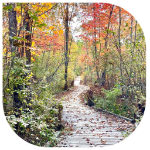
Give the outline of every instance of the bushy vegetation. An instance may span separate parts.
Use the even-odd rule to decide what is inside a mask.
[[[107,90],[103,88],[102,91],[102,93],[105,95],[102,97],[95,97],[94,99],[95,107],[99,109],[99,108],[105,110],[112,112],[116,114],[124,116],[130,118],[135,119],[138,123],[139,121],[143,115],[145,108],[145,104],[146,98],[143,96],[142,95],[137,98],[133,100],[132,101],[127,98],[124,98],[120,87],[114,87],[113,89]],[[137,107],[135,102],[134,104],[133,101],[137,101],[137,105],[141,107]],[[135,116],[136,114],[136,118]]]
[[[121,104],[117,104],[117,97],[121,95],[121,91],[120,88],[114,88],[110,90],[105,90],[103,87],[102,92],[104,93],[105,97],[99,97],[95,98],[94,103],[95,101],[95,106],[98,108],[104,109],[112,112],[117,114],[121,114],[122,110],[122,106],[119,105]]]
[[[56,80],[53,80],[53,83],[49,82],[50,83],[46,82],[46,77],[43,77],[41,71],[45,70],[40,70],[42,67],[38,70],[33,66],[30,72],[24,64],[25,59],[16,57],[14,60],[13,67],[10,71],[9,78],[9,83],[4,91],[4,110],[7,120],[12,128],[20,137],[29,142],[36,145],[42,146],[49,141],[50,145],[48,146],[55,146],[57,141],[55,137],[55,132],[61,129],[61,112],[62,108],[61,101],[54,98],[55,94],[63,89],[57,84],[55,84]],[[3,76],[4,80],[5,85],[7,76],[5,75],[9,70],[9,68],[5,68]],[[18,99],[17,106],[14,102],[14,95]],[[57,79],[60,79],[61,76],[57,75]],[[36,59],[37,64],[40,58]],[[38,78],[36,76],[37,74]]]
[[[104,44],[98,38],[96,44],[90,44],[86,47],[88,55],[92,58],[93,64],[92,64],[85,59],[84,60],[82,79],[85,84],[91,86],[100,87],[100,93],[103,87],[103,94],[95,98],[96,105],[102,109],[106,109],[115,113],[120,114],[124,116],[134,118],[135,120],[139,118],[143,113],[142,108],[145,109],[145,104],[140,104],[141,97],[146,98],[146,50],[145,39],[144,34],[138,22],[131,17],[130,22],[126,22],[125,24],[116,25],[121,29],[122,34],[120,36],[120,32],[112,33],[113,29],[108,30],[106,38],[104,38]],[[123,14],[120,14],[119,20],[125,17]],[[142,111],[141,115],[135,115],[140,111]],[[90,42],[85,40],[85,45]],[[118,43],[116,42],[122,40],[122,42]],[[99,41],[101,44],[97,44]],[[129,24],[131,25],[129,28]],[[112,37],[114,40],[113,42]]]

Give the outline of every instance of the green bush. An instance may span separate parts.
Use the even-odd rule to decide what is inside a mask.
[[[34,111],[28,110],[21,110],[19,114],[17,113],[19,112],[14,112],[12,115],[6,116],[6,118],[8,122],[17,135],[18,135],[26,141],[32,144],[38,145],[39,146],[43,146],[46,142],[51,141],[52,143],[52,138],[54,137],[55,129],[55,121],[56,121],[55,117],[52,116],[52,114],[51,113],[51,118],[53,117],[53,120],[49,121],[49,123],[46,122],[48,122],[47,118],[50,117],[49,114],[45,114],[38,116],[37,115]],[[53,141],[54,144],[56,141],[56,139],[55,138],[55,142]]]
[[[122,94],[122,93],[119,87],[115,87],[115,88],[110,89],[112,90],[107,90],[103,89],[104,97],[95,97],[94,101],[95,105],[96,108],[100,108],[106,110],[107,110],[116,114],[118,114],[129,118],[133,118],[134,113],[139,111],[138,110],[138,109],[133,106],[135,105],[130,106],[127,102],[128,99],[123,99],[123,100],[120,104],[120,101],[117,102],[117,100]],[[140,100],[139,102],[141,102]],[[143,101],[142,102],[143,104]]]
[[[105,94],[106,99],[112,101],[116,101],[117,96],[121,95],[122,92],[121,92],[120,88],[116,87],[110,90],[105,90],[104,88],[102,89],[104,94]]]
[[[104,109],[112,112],[118,114],[120,114],[120,105],[116,103],[117,97],[121,95],[122,92],[121,92],[120,88],[116,87],[110,90],[108,90],[102,89],[103,94],[104,92],[105,97],[98,97],[94,100],[95,102],[95,106],[98,108]]]
[[[12,69],[10,70],[9,79],[9,83],[5,89],[3,95],[4,93],[4,99],[3,101],[6,118],[8,122],[14,131],[22,138],[32,144],[42,146],[49,141],[50,145],[48,146],[52,146],[56,145],[57,140],[54,138],[55,132],[58,128],[60,117],[58,114],[60,113],[59,108],[61,106],[60,102],[54,98],[54,94],[61,90],[58,82],[62,79],[63,73],[61,73],[61,69],[55,74],[51,82],[47,82],[46,77],[50,75],[55,69],[54,65],[51,72],[52,66],[48,66],[47,71],[43,66],[39,66],[41,62],[40,57],[36,59],[33,66],[31,66],[31,71],[29,72],[25,64],[26,58],[17,58],[17,56],[14,60]],[[14,100],[13,97],[14,92],[18,93],[19,100],[22,102],[20,108],[14,108],[13,105]],[[9,66],[4,71],[3,78],[4,86],[7,81],[7,74],[9,70]],[[16,86],[21,86],[21,88],[15,89]],[[27,101],[29,97],[30,97],[30,101]],[[11,100],[11,105],[9,104]]]

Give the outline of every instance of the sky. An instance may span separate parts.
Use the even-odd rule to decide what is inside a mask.
[[[72,21],[70,21],[70,26],[73,37],[73,39],[76,41],[80,38],[78,37],[81,33],[81,29],[79,29],[82,24],[81,19],[82,21],[82,15],[80,10],[77,14],[78,15],[74,17]]]

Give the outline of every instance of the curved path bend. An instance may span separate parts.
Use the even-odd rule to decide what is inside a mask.
[[[65,124],[65,127],[70,131],[63,134],[59,137],[59,144],[56,145],[59,147],[102,147],[119,143],[121,141],[124,139],[122,132],[127,131],[132,128],[134,128],[134,126],[129,122],[125,120],[97,111],[90,107],[84,104],[80,98],[78,97],[83,91],[88,89],[89,87],[80,84],[80,77],[77,77],[74,83],[75,86],[77,86],[74,91],[73,91],[68,95],[66,97],[62,103],[63,104],[62,119],[62,120]]]

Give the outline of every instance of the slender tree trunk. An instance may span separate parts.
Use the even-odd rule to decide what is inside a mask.
[[[25,47],[25,42],[23,41],[21,42],[22,46],[20,52],[20,57],[24,57]],[[22,14],[23,7],[21,2],[21,20],[20,27],[21,27],[22,23],[24,27],[23,20],[23,12]],[[25,38],[24,33],[23,34],[23,38]],[[19,35],[18,34],[18,36],[19,36]]]
[[[137,25],[137,21],[135,22],[135,26],[134,39],[133,49],[133,53],[134,55],[134,51],[136,42],[136,35]],[[135,75],[135,79],[137,79],[137,74],[135,72],[137,72],[137,69],[136,71],[137,68],[134,68],[134,71]],[[137,85],[136,83],[138,82],[134,80],[134,84]]]
[[[122,88],[123,82],[123,78],[122,65],[122,58],[121,45],[120,33],[121,29],[121,9],[119,6],[119,24],[118,35],[118,39],[119,47],[118,45],[119,50],[120,60],[120,70],[121,82],[122,86],[121,84],[122,89],[122,93],[123,91],[123,86]]]
[[[138,70],[138,65],[136,68],[135,66],[134,72],[135,79],[137,79],[137,81],[134,80],[134,86],[140,87],[139,88],[139,92],[141,89],[141,85],[139,81],[138,82],[138,77],[136,76],[140,76],[140,82],[141,80],[141,72],[140,75],[136,74],[136,72],[139,72],[135,70],[137,68]],[[132,52],[132,63],[133,63],[134,51],[136,42],[136,38],[137,26],[137,20],[135,24],[135,29],[134,42]],[[138,98],[136,101],[136,107],[138,107]],[[133,66],[133,64],[131,65]],[[133,18],[132,17],[132,19],[133,19]],[[132,22],[133,22],[133,21],[132,20]],[[134,97],[133,96],[133,98],[134,98]]]
[[[16,43],[16,41],[12,38],[15,37],[17,34],[17,22],[16,15],[16,11],[14,11],[15,4],[12,4],[13,9],[12,7],[11,11],[10,9],[8,13],[9,19],[9,35],[10,39],[9,37],[11,52],[12,56],[11,57],[11,62],[12,60],[10,68],[11,67],[13,67],[13,63],[14,59],[16,56],[16,46],[15,48],[14,43]],[[21,107],[22,103],[20,99],[19,100],[19,96],[17,92],[14,92],[13,95],[13,105],[15,109],[17,109]],[[20,89],[20,85],[16,86],[14,86],[14,90],[16,90]]]
[[[134,62],[134,53],[135,53],[134,50],[135,49],[135,43],[136,43],[136,28],[137,28],[137,20],[135,25],[135,36],[134,36],[134,44],[133,41],[131,41],[131,44],[132,44],[131,47],[133,47],[131,48],[132,51],[131,51],[131,54],[132,54],[132,59],[131,60],[132,62],[131,63],[132,65],[131,66],[132,69],[131,69],[131,74],[134,73],[134,76],[133,77],[134,86],[136,86],[137,84],[136,80],[137,79],[136,76],[137,74],[136,73],[137,71],[136,71],[136,67],[133,67],[133,62]],[[131,29],[133,28],[133,17],[131,18]],[[133,31],[131,30],[131,35],[132,35]],[[132,40],[132,38],[131,39]],[[132,43],[133,43],[133,44]],[[133,46],[132,46],[133,45]]]
[[[105,39],[105,48],[107,51],[108,42],[109,28],[110,28],[111,18],[114,6],[113,4],[111,11],[110,10],[109,20],[107,28],[107,31]],[[106,71],[108,56],[106,56],[106,57],[104,66],[104,70],[102,74],[102,86],[104,86],[106,81]]]
[[[99,64],[99,59],[97,55],[98,55],[97,52],[96,38],[96,19],[95,6],[93,10],[94,10],[94,56],[96,69],[97,79],[97,80],[99,84],[99,88],[101,86],[100,79],[98,66]]]
[[[26,8],[25,15],[24,23],[22,23],[26,25],[25,28],[26,29],[25,36],[26,41],[25,44],[25,51],[27,60],[26,63],[27,70],[30,72],[31,70],[31,53],[30,48],[32,44],[31,37],[32,39],[32,33],[31,35],[32,31],[32,20],[29,15],[28,12],[29,7],[28,4],[25,4]],[[28,104],[31,103],[31,88],[28,84],[28,86],[25,87],[27,87],[29,92],[28,93],[26,100]],[[31,106],[30,109],[32,109]]]
[[[132,84],[132,79],[133,79],[134,82],[134,79],[133,79],[134,77],[131,77],[135,75],[133,74],[133,55],[134,55],[134,52],[133,52],[133,44],[132,43],[133,43],[132,36],[134,35],[132,33],[133,33],[133,17],[131,17],[131,34],[130,35],[131,36],[131,41],[130,41],[131,42],[130,44],[131,44],[131,58],[130,61],[132,61],[130,62],[131,63],[131,66],[130,66],[130,78],[129,79],[130,86]],[[133,94],[133,87],[131,86],[132,99],[133,98],[134,94]],[[132,78],[132,79],[131,78]]]
[[[12,38],[15,37],[17,34],[17,22],[16,15],[16,11],[14,11],[15,4],[12,4],[12,6],[13,8],[9,10],[8,14],[9,18],[9,39],[10,43],[11,53],[16,53],[16,48],[13,43],[14,43],[15,40]]]
[[[24,24],[26,24],[26,28],[24,29],[26,29],[25,38],[27,41],[25,43],[25,49],[27,61],[26,64],[29,65],[31,64],[31,53],[30,49],[32,42],[31,40],[32,34],[31,35],[32,29],[32,21],[30,17],[29,16],[28,11],[26,11],[25,13],[25,17],[24,22],[25,20]],[[26,9],[28,10],[28,4],[26,4]]]
[[[131,78],[133,70],[132,71],[133,66],[132,62],[133,64],[133,57],[132,44],[132,36],[133,30],[132,32],[133,28],[133,17],[131,17],[131,35],[130,33],[131,38],[130,43],[131,41],[131,60],[129,61],[131,61],[130,74],[129,82],[131,85]]]
[[[101,38],[101,29],[100,29],[100,24],[101,24],[100,15],[101,15],[101,10],[99,15],[99,43],[100,45],[99,46],[100,46],[100,50],[99,50],[98,56],[100,57],[101,50],[102,48],[101,48],[101,41],[100,38]],[[99,77],[99,88],[103,84],[101,83],[101,78]],[[101,58],[98,58],[101,59]],[[99,73],[100,73],[100,72]],[[99,75],[100,76],[100,75]]]
[[[65,73],[64,77],[65,81],[65,85],[64,90],[67,90],[68,88],[68,81],[67,80],[68,74],[67,69],[68,71],[68,64],[69,60],[68,55],[68,46],[69,34],[68,19],[68,3],[66,3],[65,6],[66,7],[65,10]]]
[[[111,86],[114,87],[114,63],[112,63],[112,69],[111,82]]]

